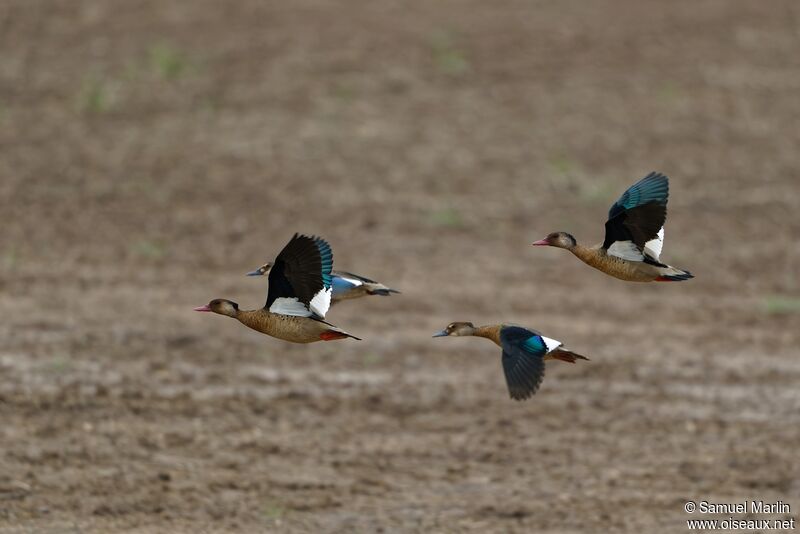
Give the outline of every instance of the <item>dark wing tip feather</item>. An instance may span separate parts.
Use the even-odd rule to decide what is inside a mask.
[[[397,290],[389,288],[380,288],[376,289],[368,290],[369,295],[384,296],[391,296],[392,293],[400,294],[401,292]]]
[[[524,400],[533,396],[543,381],[545,369],[545,363],[543,357],[547,352],[546,347],[542,341],[539,345],[529,343],[532,337],[541,337],[538,332],[519,326],[504,326],[500,332],[500,339],[503,350],[502,361],[510,397],[516,400]]]
[[[506,361],[507,365],[504,366],[509,393],[511,398],[518,400],[524,400],[533,396],[538,390],[543,380],[545,368],[544,360],[539,356],[527,354],[523,355],[511,356],[514,361]]]
[[[679,274],[669,275],[662,275],[655,279],[658,281],[683,281],[688,280],[694,278],[693,274],[687,271],[685,271]]]
[[[662,206],[666,206],[669,195],[669,181],[667,176],[661,173],[656,172],[652,172],[628,188],[612,206],[609,211],[609,220],[623,212],[649,203],[655,203]]]
[[[624,208],[628,209],[651,202],[655,202],[661,205],[666,205],[669,194],[669,184],[668,177],[663,174],[655,172],[651,172],[627,190],[625,194],[630,194],[627,205]]]
[[[651,172],[627,190],[623,194],[611,207],[606,225],[606,233],[603,248],[607,249],[616,241],[632,241],[641,251],[646,242],[656,237],[666,220],[667,203],[669,194],[669,187],[667,175],[655,172]]]
[[[316,246],[320,254],[321,272],[324,287],[330,288],[332,283],[332,278],[333,256],[332,249],[329,243],[321,237],[317,236],[312,236],[311,238]]]

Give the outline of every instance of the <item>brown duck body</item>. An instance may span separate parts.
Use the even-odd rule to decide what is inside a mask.
[[[554,339],[544,337],[536,331],[518,325],[498,324],[475,327],[471,322],[453,322],[440,332],[435,333],[432,337],[467,336],[481,337],[492,341],[502,349],[502,364],[510,396],[517,400],[524,400],[535,394],[544,377],[545,371],[545,361],[556,359],[574,364],[579,359],[587,360],[588,358],[562,348],[562,343]]]
[[[194,308],[199,312],[212,312],[236,319],[247,327],[275,338],[296,343],[308,343],[348,338],[360,339],[323,320],[330,305],[332,289],[330,281],[333,256],[330,245],[323,238],[295,234],[271,264],[267,302],[263,308],[255,310],[240,310],[238,303],[225,299],[214,299],[204,306]],[[259,269],[255,274],[265,274]]]
[[[568,249],[583,262],[611,276],[625,281],[640,282],[648,282],[655,281],[664,276],[668,276],[674,272],[682,272],[668,266],[661,267],[643,262],[626,260],[609,254],[600,244],[590,248],[578,244]]]
[[[492,341],[501,348],[503,347],[500,337],[500,332],[504,326],[516,326],[514,325],[496,324],[498,325],[489,325],[477,327],[471,335],[488,339]],[[573,363],[578,359],[589,359],[585,357],[559,347],[543,356],[543,360],[551,360],[556,359]]]
[[[662,173],[652,172],[626,190],[611,207],[605,226],[605,237],[602,244],[591,247],[582,246],[567,232],[553,232],[542,239],[531,244],[535,246],[550,246],[567,249],[588,265],[617,279],[634,282],[671,281],[684,281],[694,277],[691,273],[662,263],[660,257],[664,241],[664,231],[669,193],[669,180]]]
[[[307,317],[294,316],[272,313],[263,308],[258,310],[238,311],[235,317],[238,321],[252,329],[276,338],[296,343],[310,343],[318,341],[327,341],[349,337],[359,339],[323,321]]]

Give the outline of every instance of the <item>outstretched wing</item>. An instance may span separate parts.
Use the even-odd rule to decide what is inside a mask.
[[[269,288],[266,307],[270,312],[298,316],[324,318],[330,306],[331,294],[331,274],[333,259],[331,247],[324,239],[296,234],[278,255],[269,273]]]
[[[666,218],[666,209],[669,192],[668,178],[663,174],[652,172],[628,189],[610,208],[608,220],[605,225],[606,233],[603,245],[609,254],[631,261],[645,261],[645,255],[657,262],[662,248],[664,235],[663,228]]]
[[[501,329],[500,338],[503,351],[502,356],[503,367],[510,395],[514,400],[524,400],[534,395],[543,380],[545,369],[544,355],[555,347],[550,348],[548,342],[554,341],[544,338],[536,332],[522,327],[508,326]]]

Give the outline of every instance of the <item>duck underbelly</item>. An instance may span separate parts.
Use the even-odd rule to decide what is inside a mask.
[[[241,317],[240,322],[253,329],[276,338],[295,343],[310,343],[323,340],[321,335],[331,328],[324,323],[307,317],[299,317],[276,314],[269,314],[268,316],[248,317]]]
[[[617,258],[606,254],[597,253],[592,255],[580,256],[578,257],[587,264],[609,275],[621,280],[636,282],[650,282],[656,279],[660,274],[655,267],[643,262],[634,262]]]

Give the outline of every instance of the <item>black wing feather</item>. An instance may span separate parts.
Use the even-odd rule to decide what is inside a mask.
[[[547,350],[539,354],[526,351],[523,347],[523,343],[532,336],[539,335],[538,332],[521,327],[511,327],[507,326],[501,329],[500,338],[502,346],[502,362],[510,395],[514,400],[523,400],[529,398],[535,394],[544,378],[545,364],[543,357]]]
[[[632,241],[641,252],[647,242],[657,237],[659,231],[664,225],[666,218],[666,207],[655,202],[651,202],[631,209],[625,210],[606,222],[605,226],[606,232],[603,248],[608,249],[615,241]]]
[[[666,221],[666,209],[669,193],[669,186],[668,179],[665,175],[653,172],[629,188],[612,206],[609,211],[609,217],[605,225],[606,233],[603,248],[607,249],[616,241],[632,241],[641,252],[647,242],[657,237],[658,233]]]
[[[269,287],[267,300],[265,308],[269,308],[276,299],[295,297],[308,307],[311,300],[324,286],[322,270],[322,258],[320,249],[316,243],[321,239],[317,238],[296,234],[294,236],[278,255],[269,274]]]

